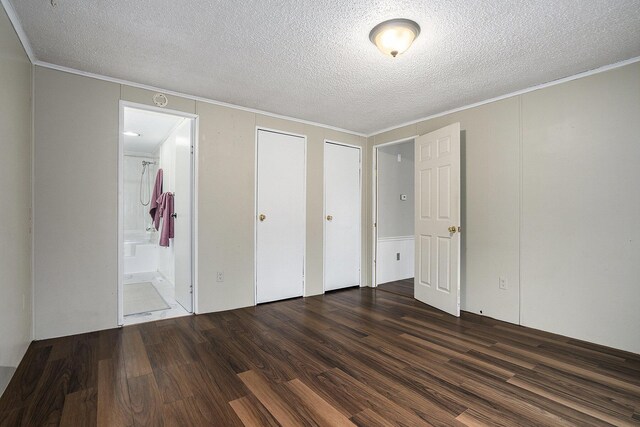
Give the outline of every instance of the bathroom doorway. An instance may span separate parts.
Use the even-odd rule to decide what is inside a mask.
[[[180,112],[121,102],[120,111],[119,204],[119,259],[118,316],[120,326],[187,315],[194,312],[195,301],[194,264],[194,181],[196,125],[197,116]]]

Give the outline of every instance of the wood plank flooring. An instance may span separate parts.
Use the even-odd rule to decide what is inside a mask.
[[[185,317],[33,343],[0,401],[0,426],[62,425],[67,426],[345,426],[580,425],[640,425],[640,356],[465,313],[458,319],[397,294],[362,288],[213,314]]]
[[[394,293],[399,295],[408,297],[413,298],[414,294],[414,280],[413,278],[407,279],[385,283],[383,284],[379,284],[376,289],[380,291],[384,291]]]

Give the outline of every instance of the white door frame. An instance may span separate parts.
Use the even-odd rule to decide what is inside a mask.
[[[306,267],[307,255],[306,235],[307,233],[307,180],[307,136],[302,134],[275,129],[262,126],[256,126],[255,130],[254,149],[254,215],[253,219],[254,235],[254,306],[257,305],[257,283],[258,277],[257,264],[258,260],[257,253],[257,235],[258,199],[258,141],[259,131],[266,131],[291,136],[303,138],[304,150],[304,171],[303,194],[304,203],[303,206],[304,234],[303,239],[304,250],[303,257],[303,284],[302,293],[303,297],[307,297],[306,290],[306,286],[307,282],[306,277],[307,265]]]
[[[324,139],[323,144],[323,293],[326,292],[325,283],[326,261],[326,217],[327,213],[326,208],[326,177],[324,172],[326,159],[325,153],[326,144],[333,144],[358,149],[360,166],[359,171],[360,186],[359,190],[361,211],[359,225],[360,247],[358,261],[359,259],[360,283],[360,287],[364,286],[364,272],[362,268],[362,238],[363,234],[362,219],[362,203],[363,190],[362,147],[355,145],[335,141],[329,139]]]
[[[373,288],[377,287],[377,270],[376,266],[377,260],[377,251],[378,229],[377,225],[378,215],[378,176],[377,172],[378,150],[379,148],[414,141],[419,135],[412,136],[379,144],[373,146],[372,161],[372,221],[371,225],[372,229],[372,266],[372,279],[371,283]]]
[[[118,254],[117,313],[117,322],[118,326],[124,325],[124,280],[124,203],[123,199],[124,187],[124,171],[123,167],[124,161],[124,108],[130,108],[173,115],[186,118],[191,120],[191,141],[193,145],[193,151],[191,157],[191,245],[191,267],[192,301],[193,314],[199,314],[198,305],[197,267],[198,249],[198,218],[197,209],[198,185],[196,177],[198,176],[198,150],[199,116],[195,114],[121,100],[119,104],[118,171]]]

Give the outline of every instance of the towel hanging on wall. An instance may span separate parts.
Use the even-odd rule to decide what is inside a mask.
[[[169,247],[169,239],[174,237],[174,194],[169,192],[162,194],[158,199],[158,216],[162,218],[162,230],[160,235],[159,246]]]
[[[159,230],[160,219],[161,215],[158,214],[158,202],[162,194],[163,188],[163,169],[159,168],[157,172],[153,192],[151,195],[151,200],[149,213],[152,219],[155,229]]]

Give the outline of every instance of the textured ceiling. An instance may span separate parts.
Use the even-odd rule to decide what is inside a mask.
[[[218,0],[58,0],[55,8],[46,0],[11,0],[38,60],[72,68],[352,130],[367,133],[630,58],[640,56],[640,0],[548,0],[540,1],[486,0],[373,1],[355,0],[307,0],[283,1],[257,0],[228,1]],[[383,56],[368,40],[369,30],[380,21],[397,17],[409,18],[421,24],[422,34],[405,54],[395,59]]]

